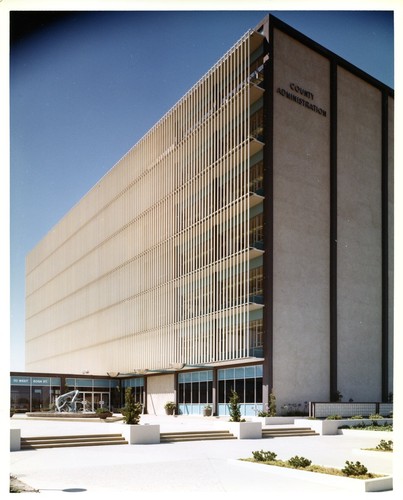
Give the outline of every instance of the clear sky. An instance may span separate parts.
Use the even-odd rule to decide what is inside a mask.
[[[394,89],[393,13],[380,11],[223,11],[165,11],[73,12],[58,19],[39,19],[31,14],[30,19],[14,13],[11,24],[10,87],[10,191],[11,371],[24,370],[24,261],[26,255],[66,213],[209,69],[249,28],[253,28],[266,14],[271,13]],[[378,8],[388,3],[378,2]],[[127,2],[133,9],[134,2]]]

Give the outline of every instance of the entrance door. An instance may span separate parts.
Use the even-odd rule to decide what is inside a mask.
[[[102,408],[101,407],[109,409],[109,393],[95,392],[93,393],[94,411],[98,408]]]
[[[91,392],[82,392],[79,397],[82,401],[82,405],[83,411],[87,412],[91,412],[94,411],[93,408],[93,393]]]
[[[81,392],[79,398],[82,399],[84,411],[91,412],[95,412],[99,407],[104,407],[109,409],[109,405],[110,397],[109,393],[99,392]],[[80,407],[81,409],[81,404]]]

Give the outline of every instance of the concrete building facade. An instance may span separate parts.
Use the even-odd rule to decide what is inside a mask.
[[[175,400],[181,413],[200,413],[205,403],[213,404],[216,414],[225,414],[231,389],[240,393],[244,414],[253,414],[267,406],[270,392],[275,394],[279,407],[287,403],[336,400],[338,392],[355,401],[385,401],[393,390],[393,91],[389,88],[271,15],[243,37],[93,188],[26,257],[26,368],[30,373],[79,374],[85,369],[93,376],[136,381],[148,412],[159,414],[167,400]]]

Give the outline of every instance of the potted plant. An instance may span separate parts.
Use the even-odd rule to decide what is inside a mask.
[[[106,408],[101,407],[101,408],[96,409],[96,415],[101,419],[105,419],[112,416],[112,413]]]
[[[211,416],[212,414],[212,406],[210,404],[206,404],[203,409],[203,416]]]
[[[139,424],[140,418],[142,411],[142,407],[141,403],[135,401],[132,391],[130,387],[127,387],[125,394],[125,405],[122,410],[122,414],[124,418],[124,421],[126,424],[135,425]]]
[[[240,422],[245,421],[245,420],[241,418],[241,410],[239,400],[239,395],[232,388],[231,396],[229,400],[229,406],[230,422]]]
[[[225,424],[228,426],[231,433],[235,435],[239,439],[253,439],[262,437],[262,426],[260,422],[247,422],[243,417],[242,419],[240,400],[239,396],[236,391],[232,390],[231,396],[229,400],[229,413],[230,417],[229,422]]]
[[[127,387],[125,393],[125,405],[122,409],[122,414],[124,418],[124,424],[122,424],[122,433],[129,444],[154,444],[160,442],[160,427],[158,424],[148,425],[139,425],[143,407],[140,402],[136,402],[131,388]]]
[[[168,401],[164,406],[165,410],[167,415],[173,415],[176,408],[176,404],[174,402],[170,401]]]

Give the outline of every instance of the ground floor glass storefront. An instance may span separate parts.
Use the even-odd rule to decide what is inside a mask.
[[[124,406],[124,401],[126,388],[130,387],[135,400],[135,401],[140,403],[144,406],[145,398],[145,381],[144,377],[136,377],[138,378],[123,379],[122,381],[121,402],[121,406]]]
[[[233,390],[238,394],[241,407],[241,412],[243,416],[254,416],[263,409],[262,403],[263,375],[263,368],[261,364],[253,366],[230,368],[218,370],[218,413],[220,416],[229,415],[229,409],[228,404]]]
[[[19,412],[54,411],[56,398],[60,395],[75,390],[79,391],[76,406],[77,411],[93,412],[102,407],[119,412],[125,402],[125,391],[129,386],[136,401],[144,405],[146,401],[147,385],[145,377],[135,377],[122,379],[112,378],[94,378],[86,377],[21,374],[15,373],[10,376],[11,392],[11,411]],[[262,410],[262,365],[254,365],[241,367],[189,371],[178,373],[176,388],[172,387],[172,391],[176,390],[176,401],[180,415],[202,415],[206,405],[213,407],[216,415],[221,416],[229,415],[229,409],[228,405],[233,389],[238,393],[241,406],[241,413],[245,416],[253,416]]]
[[[76,410],[92,412],[101,407],[111,409],[115,407],[120,407],[121,402],[120,397],[120,386],[113,379],[92,378],[39,376],[11,375],[10,380],[10,407],[11,411],[19,413],[25,412],[48,411],[54,411],[56,406],[55,403],[57,397],[70,391],[79,390],[76,406]]]
[[[10,382],[11,386],[10,390],[11,396],[10,407],[12,411],[17,412],[44,411],[48,411],[54,407],[55,399],[60,395],[61,381],[61,377],[45,377],[15,376],[11,376]]]
[[[197,371],[186,373],[180,373],[178,376],[178,387],[177,392],[179,413],[184,415],[189,414],[201,415],[206,404],[213,405],[213,389],[214,385],[217,387],[217,415],[222,416],[229,415],[228,403],[231,396],[232,390],[237,392],[241,406],[241,414],[247,416],[254,416],[263,409],[262,399],[263,379],[263,368],[261,364],[253,366],[221,369],[216,370],[216,375],[217,379],[214,383],[214,370]]]
[[[212,405],[213,401],[213,371],[210,370],[185,373],[180,373],[178,376],[178,405],[180,414],[202,414],[204,406],[208,404]]]

